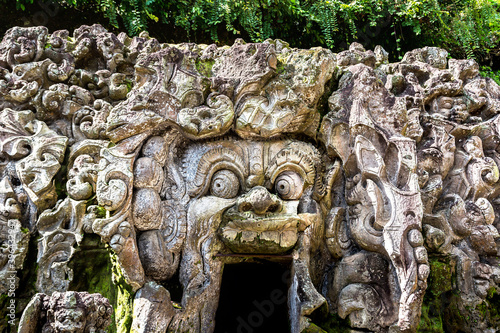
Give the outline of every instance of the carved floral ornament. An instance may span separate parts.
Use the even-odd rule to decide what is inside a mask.
[[[420,324],[424,297],[433,272],[432,260],[452,261],[456,268],[456,306],[471,308],[485,303],[490,291],[499,289],[500,273],[497,242],[500,147],[500,86],[480,76],[475,61],[447,59],[447,51],[429,47],[408,52],[400,63],[389,63],[385,50],[366,51],[357,43],[337,55],[319,47],[303,51],[278,40],[255,44],[236,41],[233,46],[162,44],[146,35],[130,38],[122,33],[117,36],[96,25],[79,27],[71,36],[66,30],[50,33],[43,27],[9,29],[0,45],[0,139],[1,155],[0,274],[4,280],[10,270],[26,270],[29,238],[35,243],[37,265],[35,291],[39,293],[21,319],[20,331],[67,332],[58,324],[71,325],[71,332],[101,332],[109,323],[109,304],[96,296],[68,291],[71,282],[78,280],[69,264],[86,236],[95,233],[106,243],[133,303],[131,330],[143,332],[213,332],[224,266],[263,257],[272,262],[287,258],[291,276],[287,298],[291,333],[311,331],[313,313],[326,310],[348,320],[351,328],[377,332],[415,332]],[[169,292],[161,284],[177,278],[183,289],[181,304],[174,307]],[[461,329],[471,332],[490,328],[491,323],[484,318]],[[100,316],[86,309],[94,302]],[[0,285],[5,294],[9,285]]]

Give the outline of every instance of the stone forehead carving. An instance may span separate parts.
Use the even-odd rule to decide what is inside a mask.
[[[284,264],[291,271],[287,297],[290,329],[293,333],[319,330],[322,312],[348,320],[351,329],[379,332],[413,332],[427,329],[429,299],[449,297],[435,288],[441,262],[449,266],[450,304],[459,314],[444,313],[443,331],[453,331],[450,322],[469,316],[477,321],[460,325],[465,332],[484,331],[494,325],[492,318],[481,317],[477,307],[487,303],[500,282],[497,241],[500,149],[500,88],[492,80],[480,77],[476,61],[448,59],[445,50],[429,47],[408,52],[400,63],[389,63],[387,53],[379,46],[373,52],[356,43],[337,55],[320,47],[302,51],[278,40],[254,44],[238,40],[231,46],[185,44],[165,45],[146,35],[130,38],[96,25],[50,33],[43,27],[9,29],[0,45],[0,247],[0,277],[23,269],[30,239],[36,239],[38,269],[34,288],[37,293],[23,315],[21,327],[48,332],[105,332],[110,322],[111,309],[106,299],[96,295],[67,291],[80,280],[71,262],[91,233],[100,236],[112,258],[119,311],[114,311],[117,330],[140,332],[214,332],[225,265],[263,260]],[[179,283],[180,296],[164,287]],[[11,284],[1,283],[1,293],[6,293]]]

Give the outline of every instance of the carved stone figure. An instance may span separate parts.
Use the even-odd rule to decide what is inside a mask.
[[[29,231],[23,228],[20,220],[21,214],[21,208],[17,200],[17,197],[8,178],[4,177],[0,183],[0,200],[1,204],[0,217],[0,275],[1,279],[0,290],[1,294],[7,294],[17,288],[19,283],[19,279],[16,274],[18,270],[22,269],[28,249],[29,237]]]
[[[49,296],[45,294],[36,294],[27,306],[21,321],[19,332],[28,333],[34,332],[53,333],[63,333],[106,332],[106,327],[110,324],[111,320],[112,308],[107,299],[98,294],[90,294],[86,292],[70,292],[60,293],[56,292]]]
[[[43,27],[9,29],[0,45],[0,246],[0,277],[8,277],[11,271],[20,272],[14,282],[0,285],[3,295],[17,288],[25,295],[37,293],[24,312],[20,332],[214,332],[223,320],[217,315],[225,267],[265,261],[284,265],[289,273],[286,296],[290,332],[326,332],[326,322],[333,319],[355,332],[417,332],[438,322],[443,332],[482,332],[500,330],[500,320],[494,316],[500,280],[499,238],[500,88],[493,80],[481,77],[476,61],[447,59],[447,51],[431,46],[408,52],[399,63],[390,63],[384,49],[366,50],[357,42],[337,55],[323,48],[295,49],[279,39],[250,44],[238,39],[232,46],[160,43],[143,32],[139,37],[117,36],[98,25],[50,33]],[[79,273],[93,270],[93,255],[86,242],[97,242],[95,236],[105,244],[99,249],[109,254],[109,288],[101,288],[115,308],[113,324],[109,302],[100,296],[67,290],[98,290]],[[74,263],[89,253],[83,269]]]

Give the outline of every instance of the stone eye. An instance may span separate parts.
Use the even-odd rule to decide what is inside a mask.
[[[236,197],[239,191],[239,186],[240,186],[238,177],[230,170],[220,170],[215,173],[212,177],[210,188],[211,195],[227,199]]]
[[[301,177],[296,173],[292,171],[285,171],[278,176],[275,181],[275,191],[282,199],[287,200],[296,200],[300,198],[302,194],[303,190],[303,181]]]

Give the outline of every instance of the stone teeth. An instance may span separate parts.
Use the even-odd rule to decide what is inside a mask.
[[[225,228],[223,231],[223,237],[224,237],[228,239],[233,240],[237,238],[238,232],[236,230]]]
[[[242,231],[241,242],[251,242],[257,237],[257,233],[252,231]]]
[[[268,241],[276,243],[276,244],[280,244],[280,236],[279,232],[275,231],[264,231],[266,232],[262,232],[260,236],[260,239],[264,241]]]
[[[293,246],[297,241],[297,239],[298,237],[296,232],[294,231],[285,231],[281,233],[280,244],[281,247],[285,248]]]

